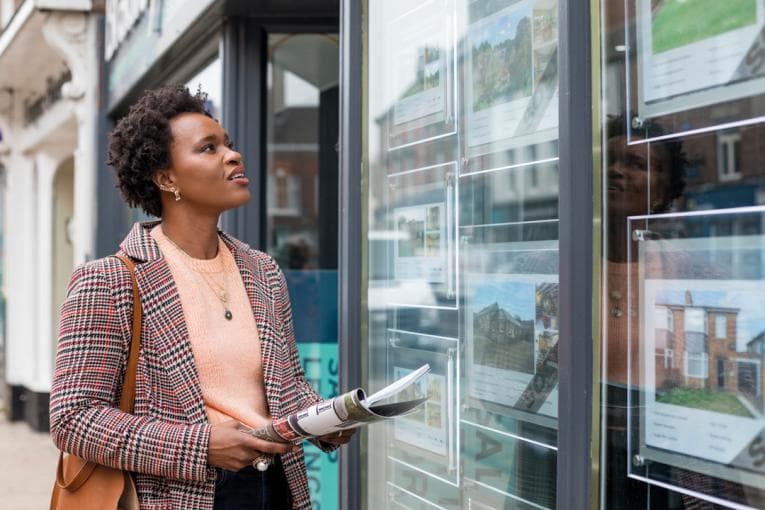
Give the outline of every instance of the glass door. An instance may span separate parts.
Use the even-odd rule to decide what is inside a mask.
[[[367,6],[366,101],[365,108],[365,196],[367,368],[371,391],[427,363],[431,369],[418,388],[426,403],[414,414],[368,429],[365,504],[369,509],[453,509],[554,508],[556,504],[558,293],[558,4],[556,0],[369,0]]]
[[[268,34],[266,137],[266,251],[277,260],[284,273],[289,289],[298,351],[308,380],[324,398],[338,395],[338,304],[337,263],[338,159],[337,154],[338,120],[338,39],[335,33],[272,33]],[[315,508],[338,508],[338,452],[327,455],[309,443],[305,443],[305,451],[312,502]]]

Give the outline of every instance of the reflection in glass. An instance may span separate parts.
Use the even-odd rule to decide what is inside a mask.
[[[196,75],[186,82],[186,85],[192,93],[201,90],[207,94],[205,105],[206,110],[216,119],[221,123],[222,103],[222,84],[223,78],[221,57],[216,55],[214,59],[208,64],[203,67]]]
[[[290,294],[294,331],[300,359],[308,380],[322,397],[329,398],[338,395],[338,347],[337,208],[338,72],[339,59],[337,35],[333,34],[271,33],[268,37],[266,136],[265,226],[267,251],[276,258],[284,274]],[[313,508],[337,508],[338,460],[336,455],[327,456],[314,445],[306,443],[305,450]]]
[[[269,34],[267,136],[267,247],[284,269],[336,269],[336,231],[337,135],[337,90],[338,49],[336,36],[325,34]]]
[[[408,418],[368,430],[367,508],[554,508],[556,503],[558,294],[557,41],[557,2],[553,0],[431,0],[423,2],[369,1],[368,96],[366,153],[367,255],[368,371],[370,388],[378,387],[426,361],[433,369],[422,390],[430,397],[425,407]]]
[[[759,334],[765,330],[763,251],[763,170],[756,155],[764,149],[765,133],[762,123],[762,69],[752,63],[764,22],[762,2],[746,0],[723,2],[664,0],[602,1],[603,45],[604,218],[602,311],[603,385],[601,507],[611,509],[754,507],[765,506],[765,479],[758,447],[765,438],[760,379],[763,356],[757,350]]]

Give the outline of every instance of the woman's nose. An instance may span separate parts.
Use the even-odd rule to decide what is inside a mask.
[[[610,163],[607,169],[607,174],[609,178],[625,178],[625,169],[623,164],[617,161]]]
[[[237,151],[233,149],[229,149],[225,157],[225,162],[229,164],[242,164],[242,159],[241,154]]]

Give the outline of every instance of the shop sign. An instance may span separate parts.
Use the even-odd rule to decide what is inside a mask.
[[[338,508],[337,493],[339,451],[325,453],[313,444],[306,442],[304,446],[305,459],[312,506],[315,510]],[[298,342],[297,346],[306,379],[323,398],[329,398],[337,395],[339,391],[338,366],[338,347],[336,341],[334,343],[324,342]]]
[[[137,21],[147,9],[149,5],[149,0],[107,0],[106,5],[106,28],[105,59],[110,60]]]

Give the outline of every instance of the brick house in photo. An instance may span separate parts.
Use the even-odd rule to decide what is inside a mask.
[[[474,314],[473,325],[477,343],[476,350],[477,363],[507,370],[518,370],[528,373],[534,373],[533,361],[534,323],[533,319],[523,319],[503,308],[496,302]]]
[[[765,406],[763,399],[763,376],[762,363],[765,350],[765,332],[761,333],[748,342],[746,350],[737,350],[738,318],[739,308],[716,306],[694,302],[693,292],[685,290],[683,302],[656,302],[655,307],[655,386],[659,392],[666,391],[678,386],[723,391],[743,397],[762,413]]]

